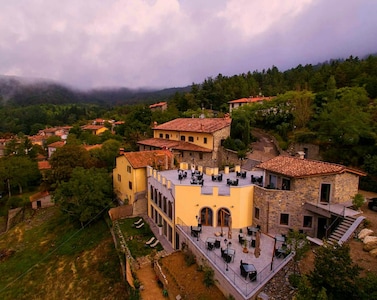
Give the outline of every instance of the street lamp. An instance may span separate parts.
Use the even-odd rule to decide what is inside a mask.
[[[229,243],[227,239],[224,239],[224,243],[225,243],[227,248],[227,252],[226,254],[227,256],[225,257],[226,265],[226,271],[228,271],[228,262],[229,252],[229,248],[232,244],[230,240]]]

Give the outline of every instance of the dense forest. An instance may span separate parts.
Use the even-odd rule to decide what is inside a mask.
[[[20,83],[7,81],[7,85],[0,85],[0,132],[0,137],[21,133],[28,135],[36,134],[38,130],[48,126],[72,125],[76,128],[97,117],[126,121],[123,125],[116,128],[117,135],[123,138],[126,149],[132,150],[136,149],[136,141],[152,135],[151,126],[153,122],[162,123],[178,117],[190,117],[203,115],[220,116],[229,111],[228,101],[245,97],[262,95],[275,97],[274,100],[241,108],[232,113],[231,138],[226,141],[226,146],[239,152],[241,157],[248,149],[249,143],[253,137],[249,135],[251,127],[257,127],[268,131],[276,137],[282,149],[287,149],[292,142],[305,142],[318,144],[324,160],[364,169],[373,177],[377,175],[377,149],[376,145],[377,107],[377,56],[371,55],[362,59],[350,56],[346,59],[333,60],[316,65],[301,65],[283,72],[274,66],[266,70],[249,72],[228,77],[220,74],[214,78],[208,77],[201,83],[193,83],[190,87],[157,91],[133,91],[125,89],[79,92],[57,85],[24,86]],[[168,101],[168,111],[151,112],[148,105],[160,101]]]

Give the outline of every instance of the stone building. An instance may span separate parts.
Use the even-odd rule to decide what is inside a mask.
[[[314,238],[320,239],[328,237],[334,228],[342,219],[348,216],[355,216],[359,213],[351,209],[352,203],[352,197],[358,193],[359,177],[366,175],[362,172],[341,165],[289,156],[278,156],[257,166],[264,171],[264,187],[256,186],[254,190],[254,223],[260,225],[265,232],[284,233],[292,229],[301,231]]]
[[[144,150],[167,149],[172,151],[177,162],[184,162],[196,165],[203,165],[211,167],[216,167],[221,165],[220,149],[223,140],[230,136],[230,131],[231,119],[227,114],[224,118],[179,118],[160,125],[155,124],[153,129],[154,133],[153,138],[143,140],[138,142],[140,151]]]

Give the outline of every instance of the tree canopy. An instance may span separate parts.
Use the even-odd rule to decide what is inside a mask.
[[[90,169],[85,169],[81,167],[77,167],[73,169],[70,179],[66,182],[61,183],[54,193],[54,199],[64,213],[65,213],[75,222],[79,222],[83,226],[95,220],[107,211],[112,202],[113,197],[112,182],[111,178],[105,169],[92,168]]]

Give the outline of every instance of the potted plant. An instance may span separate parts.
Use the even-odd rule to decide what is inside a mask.
[[[246,238],[243,242],[243,253],[248,253],[247,245],[247,241]]]

